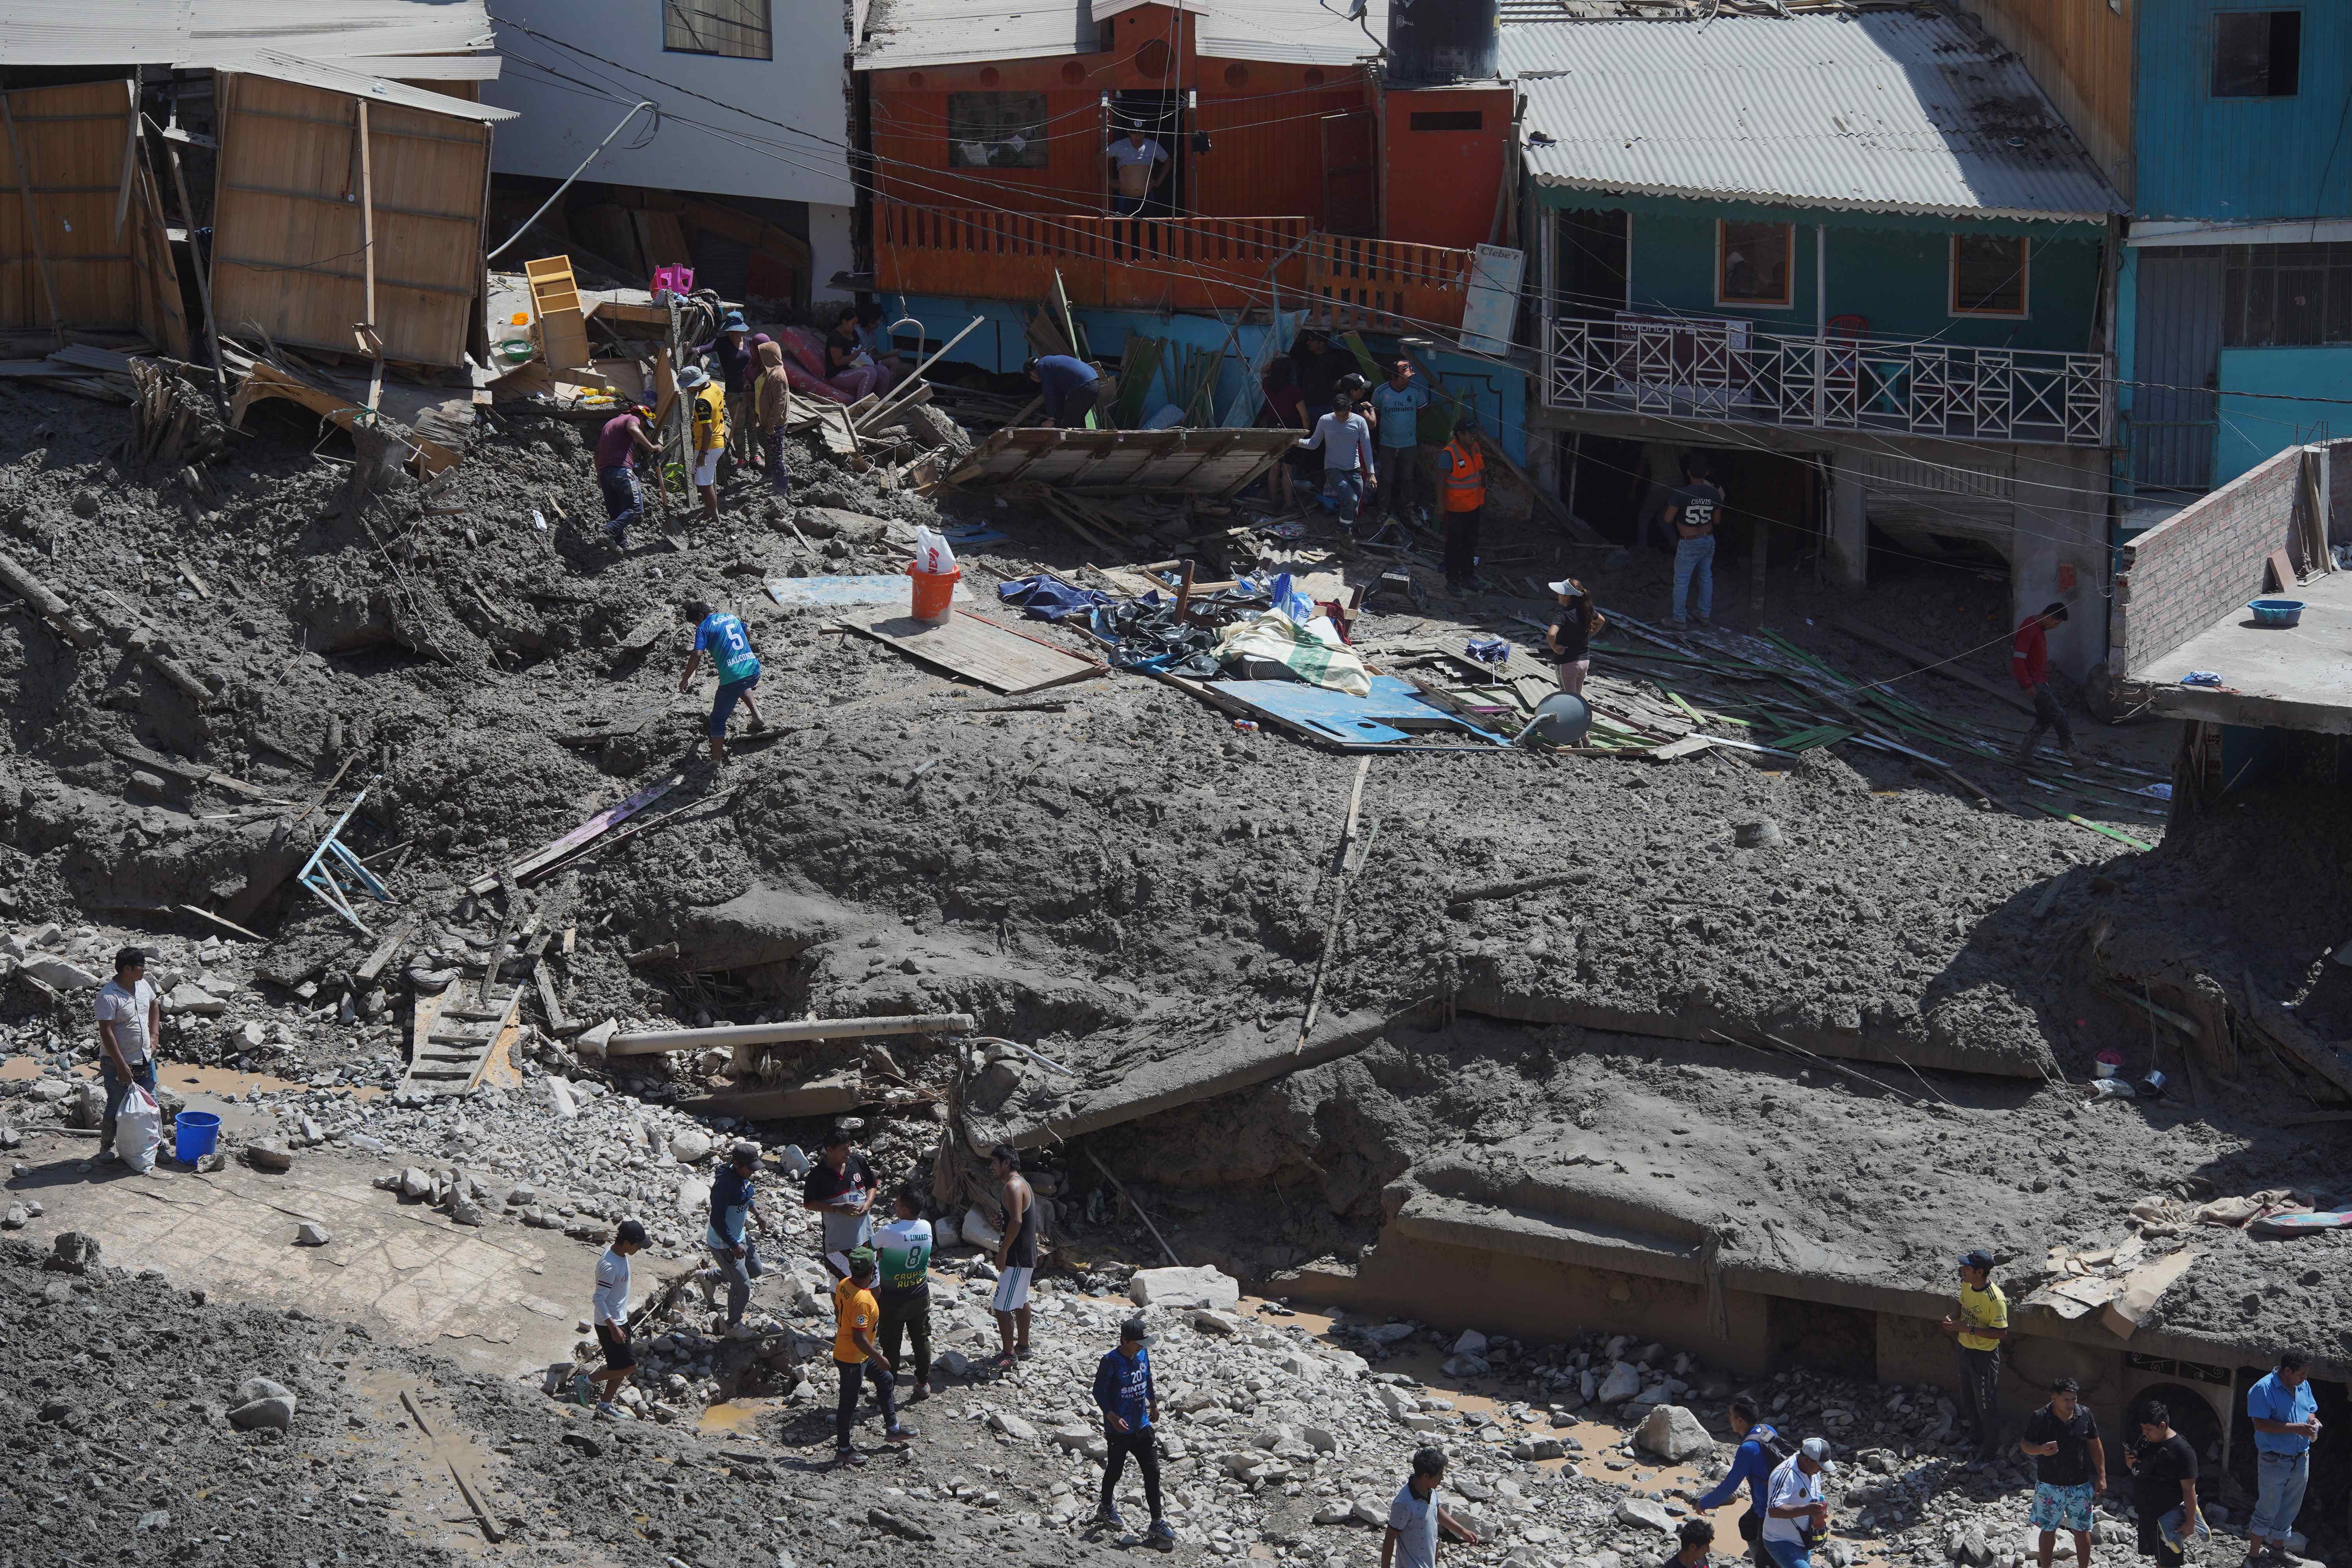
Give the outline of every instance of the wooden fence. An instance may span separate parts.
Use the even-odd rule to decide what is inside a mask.
[[[135,121],[136,88],[128,79],[0,92],[0,331],[45,331],[61,342],[67,332],[135,334],[164,352],[184,356],[188,351],[185,319],[162,207]]]

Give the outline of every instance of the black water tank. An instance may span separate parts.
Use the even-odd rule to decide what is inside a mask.
[[[1389,0],[1387,83],[1395,88],[1419,88],[1496,78],[1498,68],[1499,0]]]

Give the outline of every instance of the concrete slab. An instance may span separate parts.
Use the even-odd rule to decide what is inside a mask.
[[[568,1356],[593,1289],[596,1248],[553,1233],[497,1224],[469,1228],[372,1187],[379,1163],[353,1154],[319,1151],[299,1153],[293,1172],[273,1176],[235,1164],[205,1175],[166,1161],[143,1176],[110,1164],[79,1170],[96,1151],[96,1139],[53,1132],[32,1135],[16,1156],[26,1171],[6,1184],[10,1195],[37,1197],[46,1207],[23,1234],[38,1244],[68,1228],[98,1237],[109,1265],[162,1270],[176,1283],[235,1300],[331,1311],[364,1323],[382,1337],[451,1356],[477,1370],[502,1376],[525,1375]],[[324,1248],[294,1247],[295,1227],[306,1217],[325,1225],[334,1237]]]
[[[2297,627],[2263,628],[2242,606],[2177,649],[2155,660],[2135,679],[2145,679],[2151,710],[2158,715],[2249,726],[2288,728],[2325,733],[2352,733],[2352,573],[2334,572],[2276,596],[2303,599],[2306,606]],[[2224,682],[2221,688],[2182,687],[2179,679],[2194,669],[2216,672]]]

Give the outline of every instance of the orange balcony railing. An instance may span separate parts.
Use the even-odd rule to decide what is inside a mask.
[[[919,206],[883,199],[876,203],[876,285],[883,291],[1031,300],[1050,297],[1056,272],[1073,306],[1220,310],[1267,306],[1278,295],[1285,310],[1307,309],[1319,321],[1341,328],[1454,327],[1460,323],[1472,257],[1467,251],[1319,234],[1304,216],[1118,218],[1092,214],[1013,214],[989,209]]]

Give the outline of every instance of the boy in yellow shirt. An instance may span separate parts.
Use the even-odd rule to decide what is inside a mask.
[[[879,1307],[873,1289],[878,1278],[877,1256],[872,1247],[860,1246],[847,1254],[851,1272],[836,1285],[834,1294],[837,1328],[833,1354],[839,1375],[839,1395],[836,1412],[836,1462],[861,1465],[865,1459],[853,1447],[850,1436],[862,1384],[870,1376],[877,1387],[887,1438],[897,1443],[910,1440],[919,1434],[899,1422],[895,1406],[895,1381],[887,1359],[882,1356],[874,1340],[879,1321]]]
[[[698,491],[706,521],[718,521],[717,476],[719,460],[726,447],[728,429],[725,389],[698,367],[689,366],[679,374],[677,384],[679,392],[688,399],[693,461],[692,480]]]
[[[1979,1247],[1962,1255],[1958,1260],[1960,1279],[1957,1316],[1948,1315],[1941,1322],[1942,1332],[1956,1341],[1960,1366],[1960,1412],[1975,1432],[1979,1451],[1977,1464],[1980,1466],[1997,1456],[1999,1449],[1999,1394],[2001,1345],[2009,1331],[2008,1306],[2004,1294],[1990,1279],[1994,1258]]]

